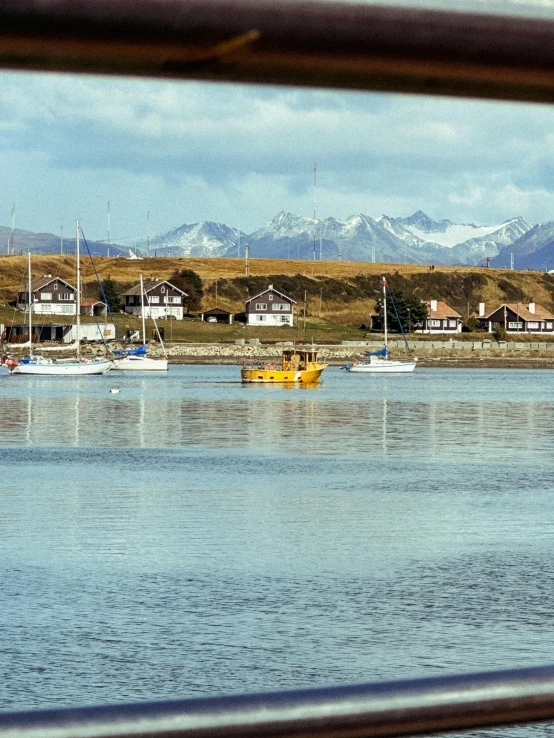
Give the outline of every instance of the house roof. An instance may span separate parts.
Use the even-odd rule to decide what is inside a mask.
[[[143,282],[144,292],[147,293],[151,291],[160,285],[165,284],[185,296],[189,295],[185,292],[166,280],[156,279],[145,279]],[[141,295],[141,287],[140,282],[122,294],[122,296]]]
[[[56,281],[58,281],[64,284],[72,290],[75,290],[75,287],[74,287],[64,280],[57,276],[45,275],[41,277],[36,279],[31,282],[31,291],[33,292],[43,288],[48,285]],[[27,289],[22,291],[27,291]]]
[[[272,284],[267,289],[260,293],[246,300],[246,304],[270,292],[273,292],[279,295],[284,299],[292,303],[297,304],[296,301],[275,289]]]
[[[525,321],[550,320],[554,320],[554,315],[548,311],[541,304],[535,304],[535,312],[531,312],[528,308],[528,304],[526,305],[522,303],[507,303],[498,306],[491,310],[482,316],[475,316],[483,320],[488,318],[499,310],[505,307],[521,318]]]
[[[209,310],[203,311],[202,315],[224,315],[228,316],[232,313],[223,309],[216,307]]]
[[[83,307],[89,307],[97,305],[103,305],[105,308],[107,304],[102,301],[98,300],[81,300],[80,304],[82,308]]]
[[[431,310],[431,301],[425,301],[429,311],[429,318],[432,319],[458,318],[462,318],[462,315],[449,306],[447,303],[440,301],[436,301],[437,305],[437,310]]]

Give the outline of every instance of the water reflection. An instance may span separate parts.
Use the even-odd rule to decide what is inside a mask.
[[[486,451],[487,458],[517,460],[520,455],[549,456],[554,432],[554,414],[549,402],[497,402],[484,399],[454,402],[426,398],[419,400],[394,399],[387,396],[360,401],[343,391],[326,396],[323,387],[315,393],[296,390],[231,392],[214,397],[209,392],[151,393],[148,381],[142,380],[129,387],[126,393],[111,395],[102,390],[79,387],[77,393],[68,391],[53,398],[39,388],[20,385],[22,397],[14,393],[2,400],[2,422],[0,426],[0,446],[55,445],[89,448],[100,447],[257,449],[269,453],[315,455],[415,456],[435,460],[466,456],[478,457]]]

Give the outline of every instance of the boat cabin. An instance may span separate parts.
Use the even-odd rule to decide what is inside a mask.
[[[304,350],[292,349],[290,350],[284,350],[282,357],[282,369],[285,371],[302,371],[308,368],[309,365],[317,363],[317,350]]]

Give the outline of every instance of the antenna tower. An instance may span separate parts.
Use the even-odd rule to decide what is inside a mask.
[[[14,242],[15,220],[15,203],[12,207],[11,216],[11,230],[8,242],[8,255],[14,253]]]
[[[313,244],[313,260],[317,259],[316,258],[316,163],[314,163],[314,191],[313,195],[314,203],[314,223]]]
[[[107,257],[109,257],[110,253],[110,203],[108,200],[107,209]]]
[[[510,269],[513,270],[514,270],[514,252],[512,251],[510,255]]]

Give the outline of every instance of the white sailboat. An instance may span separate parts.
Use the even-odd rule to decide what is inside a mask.
[[[136,349],[120,350],[113,351],[116,356],[113,359],[113,369],[124,371],[159,371],[163,372],[168,371],[168,362],[167,357],[154,358],[146,356],[147,349],[145,323],[145,309],[148,299],[144,291],[143,278],[141,273],[140,278],[141,308],[142,320],[142,345]],[[157,326],[154,319],[154,323],[157,331]]]
[[[393,360],[388,357],[388,343],[386,289],[387,291],[386,280],[384,275],[382,279],[383,293],[384,336],[384,348],[376,352],[368,352],[364,355],[370,360],[358,363],[348,364],[344,367],[348,372],[355,373],[404,373],[413,372],[416,365],[416,360],[406,361]]]
[[[32,348],[32,294],[31,261],[30,252],[28,258],[28,299],[29,351],[28,356],[9,366],[10,374],[37,375],[72,375],[83,376],[103,374],[112,368],[112,362],[105,358],[83,358],[80,354],[80,309],[81,305],[80,294],[80,265],[79,242],[79,220],[76,224],[77,233],[76,238],[77,281],[76,290],[76,357],[68,360],[62,359],[54,359],[40,355],[33,355]]]

